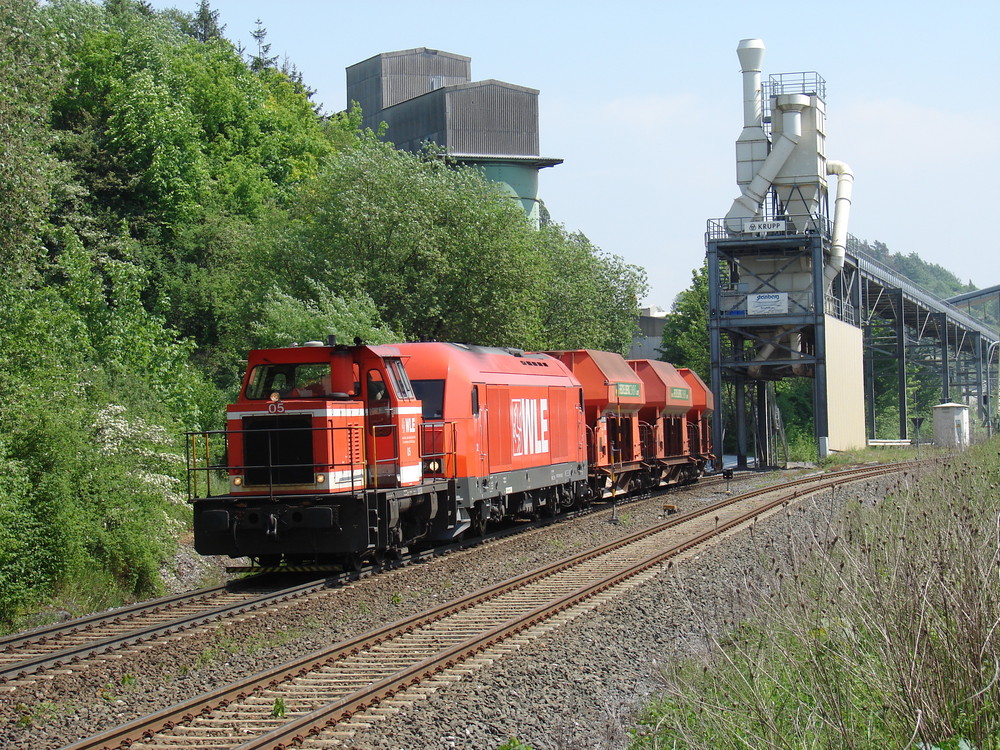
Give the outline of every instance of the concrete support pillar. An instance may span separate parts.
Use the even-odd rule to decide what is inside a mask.
[[[815,362],[814,401],[814,422],[815,436],[818,444],[819,438],[829,437],[829,418],[827,398],[828,390],[826,358],[825,306],[824,252],[822,239],[818,236],[814,236],[811,241],[813,297],[815,301],[813,306]]]

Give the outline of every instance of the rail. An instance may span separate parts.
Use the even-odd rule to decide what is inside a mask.
[[[86,669],[85,659],[184,631],[217,620],[232,617],[326,589],[329,584],[325,580],[257,592],[249,590],[232,589],[225,585],[165,597],[107,613],[102,613],[11,637],[0,641],[0,684],[54,668]]]
[[[585,607],[597,597],[612,597],[614,589],[656,574],[665,562],[729,530],[745,526],[761,515],[828,487],[877,476],[915,464],[909,463],[810,477],[725,499],[611,542],[346,641],[74,744],[70,750],[122,747],[233,746],[246,749],[287,748],[445,671],[463,668],[462,663],[514,634],[527,633],[535,625],[572,608]],[[698,520],[691,533],[680,539],[668,535],[676,526]],[[767,493],[777,495],[744,508],[738,504]],[[280,703],[289,716],[284,722],[273,708]],[[723,519],[719,511],[732,508]]]

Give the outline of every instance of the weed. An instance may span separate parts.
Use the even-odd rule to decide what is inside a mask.
[[[314,630],[318,629],[323,626],[321,622],[315,615],[311,615],[302,620],[302,625],[304,630]]]
[[[403,602],[404,598],[403,593],[395,592],[391,597],[390,601],[394,605],[399,605]]]
[[[32,726],[33,722],[31,712],[29,708],[25,703],[20,702],[15,705],[15,710],[18,714],[14,724],[18,729],[26,729]]]
[[[228,637],[220,639],[217,645],[220,650],[229,653],[255,653],[263,649],[283,646],[302,637],[303,633],[301,629],[294,628],[286,630],[269,631],[240,639]]]
[[[760,568],[771,572],[747,583],[740,595],[757,603],[752,616],[725,636],[704,632],[711,649],[703,659],[674,662],[664,671],[665,693],[646,718],[652,734],[637,738],[636,747],[730,748],[817,747],[860,748],[914,746],[946,748],[1000,746],[1000,682],[996,678],[1000,649],[996,623],[1000,621],[1000,515],[998,443],[995,439],[923,475],[903,474],[876,497],[848,505],[827,536],[790,535],[788,559],[765,558]]]
[[[512,737],[500,746],[498,750],[533,750],[532,746],[521,742],[521,741],[516,738]]]
[[[278,718],[285,718],[286,714],[286,708],[284,698],[281,696],[277,696],[274,701],[272,708],[272,716]]]
[[[215,646],[208,646],[195,658],[195,666],[201,668],[210,665],[216,661],[217,661],[220,655],[220,648]]]
[[[48,701],[42,701],[32,709],[26,703],[16,703],[15,710],[18,715],[12,724],[19,729],[27,729],[33,726],[43,726],[57,716],[60,712],[58,704]]]

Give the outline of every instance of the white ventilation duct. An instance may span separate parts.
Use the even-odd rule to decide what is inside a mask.
[[[845,260],[849,218],[850,214],[854,176],[850,167],[844,162],[833,160],[827,160],[826,169],[828,175],[836,175],[838,179],[829,261],[826,271],[829,281],[843,269]]]
[[[801,113],[809,104],[809,97],[801,94],[776,96],[776,106],[782,115],[782,132],[772,145],[770,152],[751,182],[742,188],[742,194],[735,199],[732,207],[726,217],[726,226],[729,231],[737,232],[742,231],[742,220],[755,218],[760,213],[760,207],[772,185],[773,181],[794,150],[801,138]]]
[[[746,39],[740,41],[737,51],[743,77],[744,128],[762,128],[762,106],[761,69],[764,53],[764,45],[761,39]]]
[[[743,129],[736,142],[737,182],[740,192],[724,220],[725,230],[732,235],[743,234],[749,222],[769,216],[763,207],[772,190],[779,205],[773,218],[784,221],[790,234],[814,231],[827,195],[827,176],[836,174],[838,181],[829,249],[822,265],[827,293],[835,278],[844,269],[854,173],[845,163],[825,158],[825,106],[823,100],[822,79],[798,81],[794,79],[785,87],[780,76],[770,104],[773,117],[770,138],[765,128],[761,72],[765,46],[760,39],[740,40],[737,50],[743,78]],[[804,256],[796,261],[762,252],[740,260],[749,278],[767,279],[770,288],[798,296],[799,304],[810,304],[814,281],[812,261]],[[809,375],[811,364],[793,362],[803,356],[803,333],[794,326],[784,325],[768,329],[757,329],[758,336],[765,340],[748,368],[748,374],[756,379],[764,375],[770,359],[783,360],[796,375]],[[778,93],[795,87],[803,93]],[[759,234],[756,241],[766,242],[765,234]],[[816,90],[805,87],[816,83]]]

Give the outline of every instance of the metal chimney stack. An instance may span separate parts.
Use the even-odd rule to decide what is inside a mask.
[[[761,73],[765,49],[763,41],[759,39],[744,39],[739,42],[737,52],[741,66],[743,81],[744,120],[743,129],[736,143],[737,177],[737,185],[746,185],[751,182],[769,153],[769,141],[764,131],[762,118],[763,112]]]

